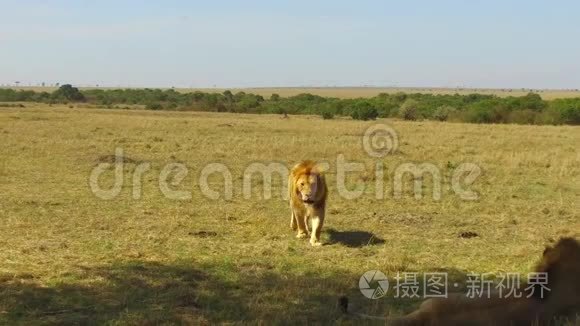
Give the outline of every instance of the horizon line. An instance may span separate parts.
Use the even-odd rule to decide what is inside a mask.
[[[232,87],[213,85],[215,86],[191,86],[187,87],[181,86],[141,86],[119,85],[88,84],[84,83],[78,84],[63,82],[65,83],[50,83],[43,85],[39,83],[35,85],[28,84],[22,85],[16,85],[13,83],[0,83],[0,88],[11,89],[20,89],[43,88],[49,89],[68,84],[81,89],[153,89],[206,90],[259,89],[263,90],[278,89],[366,89],[419,90],[481,90],[498,91],[515,90],[520,91],[524,90],[535,91],[573,91],[580,92],[580,88],[545,88],[523,87],[479,87],[457,86],[394,86],[366,85],[326,86],[312,85],[290,86],[236,86]]]

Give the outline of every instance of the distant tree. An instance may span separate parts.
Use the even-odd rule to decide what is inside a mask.
[[[206,93],[203,98],[205,106],[212,111],[215,111],[219,101],[220,94],[214,93]]]
[[[520,98],[520,105],[519,109],[527,110],[540,111],[547,107],[547,102],[543,101],[540,95],[536,93],[531,92],[526,95]]]
[[[406,100],[408,96],[407,93],[401,92],[395,92],[397,93],[393,94],[393,98],[397,100],[395,101],[402,102]]]
[[[354,119],[369,120],[379,117],[392,117],[397,116],[409,120],[422,119],[453,120],[476,123],[568,124],[580,125],[580,98],[544,100],[536,92],[521,96],[512,96],[500,97],[495,95],[473,94],[466,95],[454,94],[447,95],[443,94],[399,93],[392,94],[384,93],[372,98],[341,99],[320,96],[306,93],[282,98],[277,94],[272,94],[267,102],[261,95],[241,92],[234,94],[229,90],[219,92],[178,92],[173,89],[88,89],[81,91],[66,83],[52,93],[4,88],[0,88],[0,102],[39,102],[51,104],[60,103],[73,103],[83,101],[109,107],[140,105],[152,110],[193,110],[234,112],[288,114],[306,114],[319,115],[327,120],[335,116],[350,116]],[[15,82],[8,84],[14,86]]]
[[[234,101],[234,97],[233,93],[229,90],[227,90],[223,92],[224,100],[229,103]]]
[[[221,103],[219,104],[218,111],[221,112],[221,110],[225,111],[229,111],[233,112],[234,110],[234,104],[235,100],[234,99],[234,94],[229,90],[227,90],[222,93],[223,97],[223,100],[225,104]]]
[[[75,87],[69,84],[66,84],[61,86],[58,90],[54,91],[52,95],[55,99],[60,100],[80,102],[85,100],[85,98],[83,94]]]
[[[242,110],[242,112],[248,112],[252,111],[248,109],[251,109],[256,108],[260,106],[260,102],[264,100],[261,96],[252,94],[246,94],[244,93],[242,97],[238,100],[238,105]],[[239,93],[235,95],[237,97]]]
[[[237,102],[244,98],[246,95],[246,93],[242,91],[238,92],[234,95],[234,100]]]

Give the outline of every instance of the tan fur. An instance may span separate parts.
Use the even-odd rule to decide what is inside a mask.
[[[312,224],[310,239],[310,244],[314,246],[321,246],[320,236],[325,216],[325,209],[328,190],[324,176],[320,170],[316,167],[316,163],[312,161],[303,161],[293,167],[290,173],[288,183],[291,214],[291,228],[298,231],[297,236],[299,238],[307,237],[309,232],[308,227],[308,219],[310,219]]]
[[[553,247],[548,247],[544,252],[543,258],[536,268],[535,272],[546,272],[548,276],[548,288],[552,291],[544,292],[545,296],[541,298],[535,295],[530,298],[525,298],[529,293],[524,293],[523,298],[499,298],[497,294],[491,298],[483,298],[469,299],[463,294],[450,294],[449,298],[431,299],[424,301],[418,310],[401,318],[389,320],[388,325],[522,325],[549,325],[554,318],[580,311],[580,242],[571,238],[563,238]],[[527,286],[525,285],[521,287],[522,293]],[[538,289],[534,294],[540,293]]]

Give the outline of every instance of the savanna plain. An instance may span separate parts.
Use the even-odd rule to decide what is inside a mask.
[[[26,104],[26,108],[0,108],[0,324],[202,324],[225,323],[297,324],[360,323],[342,316],[336,304],[338,297],[348,295],[354,309],[372,315],[398,315],[413,310],[421,300],[394,298],[392,293],[376,301],[365,298],[358,289],[359,277],[368,270],[382,270],[392,282],[397,272],[443,272],[464,291],[466,273],[527,273],[533,269],[546,245],[562,236],[580,236],[580,128],[569,126],[483,125],[426,121],[323,119],[316,116],[253,115],[222,113],[100,109]],[[282,178],[273,176],[271,199],[263,199],[263,180],[258,173],[251,178],[253,191],[248,199],[242,192],[245,169],[253,163],[279,163],[289,167],[304,158],[331,163],[326,175],[330,191],[322,239],[325,246],[312,248],[305,239],[296,239],[289,226],[290,214]],[[401,198],[393,195],[395,170],[403,163],[428,163],[436,166],[442,175],[440,200],[432,199],[433,179],[425,176],[421,200],[412,196],[412,181],[407,178]],[[114,163],[117,148],[124,152],[123,187],[118,195],[106,201],[94,194],[89,184],[91,172],[102,163]],[[217,163],[227,166],[233,181],[233,198],[208,198],[198,184],[202,168]],[[361,142],[367,128],[380,122],[396,130],[398,149],[380,159],[368,155]],[[475,163],[483,173],[468,187],[479,195],[477,200],[463,200],[451,188],[451,176],[462,163]],[[336,159],[340,153],[349,162],[363,163],[366,170],[347,174],[347,189],[366,189],[361,196],[347,200],[337,189]],[[159,186],[161,171],[170,163],[184,164],[188,172],[182,181],[169,174],[170,189],[188,192],[190,198],[178,199],[166,197]],[[145,162],[151,167],[141,177],[140,198],[135,198],[134,172]],[[224,178],[216,173],[209,178],[209,186],[217,192],[224,188]],[[114,184],[114,168],[101,175],[103,189]],[[377,200],[377,184],[382,184],[385,196]],[[385,173],[376,175],[376,162],[381,162]]]

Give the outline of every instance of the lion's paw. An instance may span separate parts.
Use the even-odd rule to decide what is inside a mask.
[[[296,238],[302,239],[300,238],[305,238],[309,235],[305,232],[299,232],[296,236]]]
[[[320,241],[311,239],[310,242],[311,245],[315,247],[322,246],[322,243]]]

